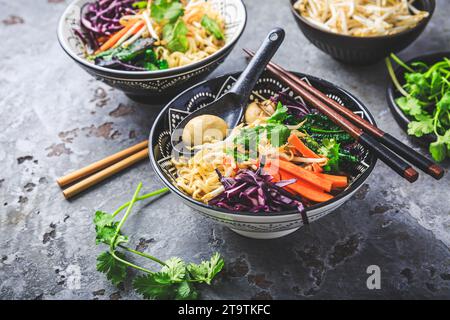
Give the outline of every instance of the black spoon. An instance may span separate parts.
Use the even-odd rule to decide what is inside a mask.
[[[198,116],[207,114],[217,116],[223,119],[227,124],[229,129],[236,127],[240,122],[243,116],[246,104],[247,105],[249,96],[261,74],[277,50],[284,39],[285,33],[283,29],[279,28],[275,28],[267,35],[264,41],[248,65],[239,77],[231,89],[215,101],[193,112],[184,118],[172,133],[171,138],[171,142],[173,147],[173,151],[180,153],[190,153],[181,140],[182,130],[190,120]]]

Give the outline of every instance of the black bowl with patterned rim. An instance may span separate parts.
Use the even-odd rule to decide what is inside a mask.
[[[295,210],[282,212],[264,213],[257,214],[246,212],[235,213],[228,210],[214,207],[195,200],[177,188],[174,182],[176,175],[176,170],[170,161],[172,149],[170,141],[171,133],[185,116],[213,101],[229,90],[236,80],[240,73],[233,73],[199,83],[180,94],[167,104],[158,116],[151,130],[149,139],[150,147],[150,158],[151,166],[167,187],[183,201],[206,216],[228,226],[232,229],[247,236],[257,238],[270,238],[282,236],[291,232],[303,224],[302,220]],[[354,169],[349,180],[349,186],[330,201],[308,207],[306,214],[309,221],[313,221],[331,212],[344,203],[363,183],[371,173],[377,160],[374,154],[359,144],[363,160]],[[295,73],[339,103],[344,105],[371,123],[375,123],[374,119],[367,108],[355,97],[348,92],[322,79],[303,74]],[[296,95],[287,87],[269,73],[265,71],[258,81],[248,102],[257,99],[266,99],[282,90],[297,99],[302,99]]]
[[[221,64],[229,54],[244,31],[247,19],[247,14],[245,6],[242,0],[209,0],[215,8],[221,13],[225,20],[225,31],[226,41],[225,46],[211,55],[197,62],[184,66],[156,71],[129,71],[115,70],[98,66],[84,58],[83,45],[73,29],[80,29],[80,10],[83,5],[94,0],[75,0],[66,8],[59,21],[57,33],[58,40],[63,49],[74,61],[95,78],[125,93],[131,98],[140,102],[154,104],[161,102],[166,102],[175,95],[203,79]]]
[[[413,119],[409,116],[405,115],[395,101],[398,98],[402,96],[400,92],[396,89],[392,81],[390,81],[387,87],[386,94],[388,105],[397,122],[404,131],[407,131],[408,125]],[[449,51],[445,52],[440,52],[427,54],[416,57],[405,62],[409,66],[412,62],[416,62],[418,61],[423,62],[428,65],[431,65],[439,61],[443,60],[444,57],[450,59],[450,52]],[[427,145],[432,142],[436,140],[436,136],[433,134],[429,134],[418,138],[412,135],[412,139],[424,145]],[[404,75],[407,71],[403,68],[398,65],[394,72],[401,86],[405,83]]]
[[[358,65],[367,65],[375,63],[387,56],[392,52],[399,52],[411,44],[422,33],[432,16],[435,8],[435,0],[415,0],[414,4],[419,10],[429,11],[429,16],[421,20],[417,25],[410,29],[395,34],[383,36],[363,37],[349,36],[331,32],[320,28],[306,19],[293,7],[297,0],[289,0],[292,13],[299,27],[305,36],[311,43],[324,52],[330,55],[337,60],[347,64]]]

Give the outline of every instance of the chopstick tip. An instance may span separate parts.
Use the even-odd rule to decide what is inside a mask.
[[[436,164],[432,164],[432,165],[428,167],[428,173],[434,178],[438,180],[442,178],[444,174],[444,172],[443,168]]]
[[[410,167],[409,168],[405,170],[403,175],[405,179],[409,181],[411,183],[415,182],[418,178],[419,174],[418,173],[414,168]]]

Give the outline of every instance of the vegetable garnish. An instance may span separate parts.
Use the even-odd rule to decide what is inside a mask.
[[[225,39],[224,38],[224,36],[220,27],[217,22],[206,15],[204,15],[201,21],[201,25],[210,33],[214,35],[216,39],[221,40]]]
[[[188,32],[188,30],[183,20],[179,19],[176,23],[172,24],[166,24],[163,29],[163,40],[167,42],[167,46],[169,50],[173,52],[173,51],[186,52],[188,49],[189,44],[186,36]]]
[[[126,0],[94,0],[81,8],[80,28],[73,31],[80,38],[85,46],[86,58],[98,65],[109,68],[132,71],[152,71],[183,66],[203,59],[219,50],[225,45],[224,26],[224,20],[211,3],[205,0],[192,0],[188,2],[177,0],[158,0],[148,1]],[[111,52],[108,50],[119,50],[131,47],[136,43],[143,40],[151,41],[151,46],[145,49],[153,51],[153,57],[149,60],[150,55],[140,52],[131,59],[125,60],[118,55],[109,60],[103,57],[111,57],[116,51]]]
[[[292,145],[293,145],[295,149],[303,155],[303,156],[311,158],[319,158],[319,156],[315,153],[302,142],[295,134],[291,134],[288,139],[288,142]]]
[[[176,186],[194,199],[208,204],[235,212],[248,212],[255,213],[277,212],[294,208],[305,208],[311,204],[328,201],[344,188],[348,187],[348,178],[358,160],[359,146],[353,138],[334,124],[330,119],[284,93],[279,93],[269,99],[262,101],[256,100],[250,103],[245,113],[245,122],[233,129],[225,139],[210,140],[195,147],[198,152],[191,157],[171,157],[176,169]],[[202,129],[191,133],[202,137]],[[197,126],[198,128],[207,127],[206,124]],[[191,120],[201,120],[200,116]]]
[[[203,283],[210,284],[214,278],[224,266],[224,262],[218,253],[214,253],[209,261],[203,261],[199,264],[192,263],[188,264],[178,257],[173,257],[165,261],[143,252],[135,250],[125,245],[129,240],[128,236],[122,234],[121,229],[129,216],[135,203],[142,200],[168,192],[168,187],[140,196],[139,195],[142,186],[140,182],[131,200],[120,207],[112,214],[99,211],[95,213],[94,222],[96,233],[96,243],[109,245],[109,250],[102,253],[97,257],[97,270],[106,274],[107,278],[115,285],[121,284],[126,279],[128,267],[145,273],[133,279],[133,286],[138,293],[142,294],[145,299],[195,299],[199,296],[194,284]],[[130,262],[124,252],[142,257],[161,265],[161,269],[157,272]],[[116,220],[116,216],[125,209],[127,210],[120,220]]]
[[[273,176],[264,173],[261,165],[260,168],[254,172],[246,169],[240,170],[234,178],[228,177],[223,177],[220,171],[216,170],[222,184],[223,184],[224,190],[221,194],[209,201],[209,204],[236,212],[277,212],[290,209],[297,209],[302,216],[305,223],[308,223],[307,217],[304,211],[304,206],[302,202],[286,191],[282,188],[295,183],[296,179],[281,181],[274,181]]]
[[[425,135],[434,134],[437,139],[429,145],[429,151],[435,161],[441,162],[450,156],[450,61],[447,57],[431,66],[419,61],[412,63],[408,66],[395,55],[391,53],[391,58],[407,71],[404,75],[405,84],[402,87],[395,75],[389,58],[386,58],[386,63],[394,84],[397,89],[403,96],[396,99],[395,101],[402,111],[413,119],[408,125],[408,134],[419,138]]]
[[[285,93],[281,92],[270,98],[270,100],[278,106],[280,102],[282,106],[287,107],[285,118],[281,120],[286,124],[296,124],[307,115],[311,113],[311,110],[303,103],[294,99]],[[284,111],[284,109],[279,111]]]
[[[240,170],[234,178],[224,178],[218,170],[217,173],[224,187],[224,193],[209,201],[210,204],[239,212],[240,211],[257,212],[261,211],[270,212],[276,212],[286,208],[298,208],[300,205],[299,211],[303,210],[303,205],[295,199],[289,198],[287,193],[282,191],[278,185],[285,185],[284,181],[272,183],[273,177],[263,173],[261,167],[255,172],[248,170]],[[287,184],[292,183],[296,181],[289,181]]]

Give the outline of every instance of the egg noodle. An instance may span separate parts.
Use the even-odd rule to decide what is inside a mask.
[[[212,4],[208,1],[204,0],[192,0],[188,2],[182,0],[184,7],[184,13],[182,19],[188,30],[186,37],[188,41],[188,48],[186,52],[174,51],[172,52],[166,47],[167,41],[163,39],[163,30],[164,24],[159,23],[153,19],[149,18],[150,8],[152,1],[148,1],[148,7],[135,15],[129,15],[121,17],[121,23],[125,25],[130,21],[141,20],[145,22],[144,27],[132,38],[144,37],[142,38],[152,37],[156,40],[154,50],[158,59],[167,60],[169,68],[184,66],[203,59],[216,52],[225,45],[224,39],[217,39],[214,35],[209,33],[201,24],[202,18],[207,16],[217,22],[223,33],[225,23],[223,18],[218,11],[214,9]],[[123,43],[125,46],[129,43]]]
[[[170,52],[164,45],[164,39],[156,43],[157,47],[155,50],[159,59],[163,59],[167,60],[170,68],[186,65],[203,59],[214,53],[224,46],[224,40],[217,40],[212,34],[208,35],[207,31],[201,26],[200,22],[203,16],[206,15],[213,19],[218,23],[222,30],[224,29],[224,21],[220,14],[213,8],[210,2],[206,2],[202,0],[192,1],[192,0],[185,6],[185,13],[183,19],[187,26],[188,30],[187,36],[189,43],[189,48],[185,53],[179,52]],[[161,28],[159,27],[157,32],[162,32]]]

